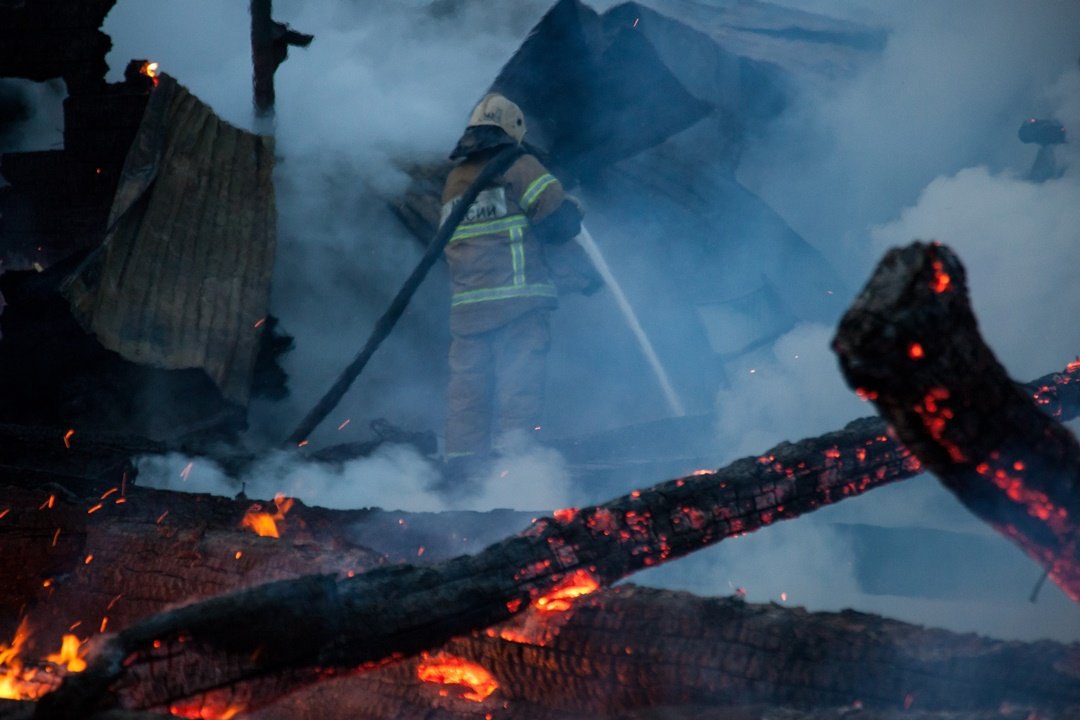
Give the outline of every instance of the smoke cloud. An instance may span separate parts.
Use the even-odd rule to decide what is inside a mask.
[[[889,2],[809,0],[784,4],[886,28],[890,34],[883,53],[850,76],[828,79],[799,90],[788,110],[745,149],[737,176],[828,258],[857,289],[886,248],[922,237],[953,245],[968,269],[975,309],[987,338],[1015,378],[1026,379],[1051,371],[1080,353],[1080,330],[1067,321],[1080,299],[1080,285],[1069,277],[1080,252],[1076,143],[1056,149],[1063,176],[1037,185],[1025,179],[1036,149],[1017,140],[1019,123],[1031,116],[1057,118],[1069,128],[1080,128],[1080,6],[1048,0],[1019,3],[997,0]],[[276,74],[279,246],[271,309],[297,344],[285,362],[291,379],[289,400],[252,406],[250,442],[256,446],[283,439],[343,369],[422,252],[387,207],[408,185],[407,164],[442,159],[456,138],[469,110],[550,3],[466,3],[459,14],[432,15],[421,0],[392,3],[312,3],[278,0],[274,17],[317,37],[309,49],[294,49]],[[750,600],[777,600],[825,610],[849,606],[919,622],[1010,637],[1080,638],[1080,613],[1053,586],[1044,588],[1038,606],[1025,601],[1040,569],[1017,556],[1018,551],[972,518],[934,479],[923,476],[767,529],[640,576],[641,580],[716,594],[744,587]],[[715,465],[763,451],[775,443],[825,432],[872,410],[847,391],[828,348],[832,327],[806,323],[725,367],[729,381],[715,400]],[[253,130],[247,3],[121,1],[103,28],[113,37],[112,80],[134,56],[152,58],[230,122]],[[382,416],[408,429],[442,429],[447,347],[445,279],[436,268],[396,330],[325,426],[311,439],[315,445],[364,439],[366,421]],[[437,475],[433,461],[404,448],[385,447],[372,457],[335,468],[300,467],[283,456],[271,456],[245,478],[252,498],[281,492],[329,507],[377,506],[416,511],[451,507],[427,491]],[[857,526],[952,531],[978,541],[979,557],[965,560],[986,577],[983,589],[950,596],[939,580],[960,566],[928,563],[928,587],[870,591],[863,561],[903,563],[870,543]],[[580,481],[555,451],[534,449],[495,467],[482,495],[454,507],[544,510],[574,504]],[[145,459],[139,481],[236,494],[236,483],[198,461],[184,482],[179,476],[186,458]],[[620,361],[597,352],[597,365],[578,369],[576,379],[616,372]],[[605,348],[604,327],[583,340]],[[552,392],[588,393],[589,382]],[[927,544],[941,559],[949,541]],[[628,287],[648,285],[639,278],[622,278]],[[598,417],[618,415],[598,406]]]

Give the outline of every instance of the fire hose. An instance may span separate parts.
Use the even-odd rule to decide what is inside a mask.
[[[504,149],[492,158],[464,193],[445,221],[441,224],[420,260],[384,313],[377,321],[365,344],[331,387],[304,418],[287,440],[288,445],[295,446],[303,442],[337,405],[386,337],[390,334],[429,271],[439,257],[450,238],[483,188],[508,169],[525,151],[522,147],[515,145]]]

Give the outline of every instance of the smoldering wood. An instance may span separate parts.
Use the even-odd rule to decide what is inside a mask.
[[[477,554],[422,567],[404,565],[379,569],[353,577],[314,576],[257,587],[183,607],[129,626],[107,640],[88,671],[71,677],[38,707],[41,718],[74,717],[107,697],[112,686],[122,705],[134,709],[159,706],[226,686],[252,706],[264,705],[300,687],[319,681],[328,672],[351,672],[427,650],[460,635],[504,621],[580,569],[605,586],[637,570],[670,560],[731,536],[745,533],[918,473],[922,464],[889,437],[883,419],[869,418],[853,422],[843,430],[793,443],[784,443],[757,457],[747,457],[715,472],[681,478],[592,507],[537,520],[530,528]],[[1028,387],[1046,409],[1067,418],[1075,415],[1078,402],[1076,367],[1038,379]]]
[[[531,608],[506,623],[452,640],[427,657],[413,658],[358,674],[331,676],[269,707],[245,714],[255,720],[314,719],[409,720],[437,716],[446,720],[473,718],[492,712],[499,717],[538,720],[645,717],[661,708],[799,708],[797,717],[813,708],[918,713],[1005,713],[1009,707],[1057,717],[1072,717],[1080,707],[1080,688],[1075,681],[1080,647],[1051,642],[1009,642],[926,628],[854,611],[813,613],[773,603],[751,604],[736,598],[701,598],[685,593],[623,585],[577,600],[570,610],[552,613]],[[419,665],[446,657],[476,663],[490,674],[498,687],[481,701],[462,697],[466,688],[420,680]],[[191,713],[215,707],[244,707],[248,698],[226,689],[182,705]]]
[[[417,666],[430,660],[415,658],[356,676],[330,680],[252,715],[259,720],[314,720],[323,716],[360,719],[423,718],[436,707],[445,718],[476,717],[492,711],[499,717],[540,719],[610,717],[658,706],[740,707],[761,703],[776,707],[823,708],[859,705],[866,708],[950,711],[998,710],[1007,705],[1041,708],[1043,712],[1079,704],[1080,688],[1076,688],[1077,644],[1007,642],[925,628],[850,610],[836,613],[813,612],[774,603],[751,604],[734,597],[702,598],[686,593],[624,585],[578,599],[568,612],[541,612],[534,607],[502,625],[451,640],[437,652],[479,664],[493,675],[499,688],[482,702],[462,700],[460,689],[443,699],[447,687],[420,681]]]
[[[1074,602],[1080,600],[1080,444],[1058,417],[1042,412],[1039,398],[1012,380],[981,337],[969,300],[964,267],[952,249],[938,243],[916,243],[889,251],[841,321],[834,343],[848,383],[868,395],[901,440],[969,510],[1022,548]],[[1079,362],[1070,364],[1069,373],[1075,372]]]

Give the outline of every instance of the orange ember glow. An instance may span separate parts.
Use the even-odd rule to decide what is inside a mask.
[[[942,387],[931,387],[924,396],[922,403],[914,405],[914,410],[920,417],[925,427],[933,439],[948,452],[953,461],[959,463],[966,461],[966,457],[962,450],[945,435],[948,422],[954,418],[954,412],[945,403],[950,397],[949,389]]]
[[[75,433],[75,429],[68,429],[63,437],[63,441],[66,448],[69,449],[71,448],[71,439]]]
[[[478,664],[447,654],[441,653],[434,656],[423,655],[417,669],[417,676],[421,681],[435,684],[461,686],[467,689],[459,697],[481,703],[498,689],[499,684],[487,670]]]
[[[215,702],[202,698],[187,702],[175,703],[168,708],[171,716],[195,720],[231,720],[236,717],[247,708],[241,704],[225,704]]]
[[[595,592],[600,586],[597,580],[587,570],[577,569],[550,592],[536,599],[533,604],[541,612],[563,612],[571,608],[573,599]]]
[[[553,514],[554,518],[561,523],[565,524],[572,521],[577,513],[577,508],[564,508],[555,510]]]
[[[908,346],[908,356],[912,359],[921,359],[926,355],[923,347],[920,343],[914,342]]]
[[[294,498],[287,498],[281,494],[277,494],[274,501],[275,513],[264,512],[261,504],[257,503],[249,508],[242,519],[241,528],[249,528],[259,536],[279,538],[280,534],[278,523],[283,521],[286,515],[295,502]]]
[[[44,660],[25,666],[21,656],[30,633],[26,618],[22,619],[10,646],[0,642],[0,698],[15,700],[35,700],[53,689],[56,672],[76,673],[85,669],[86,663],[80,653],[80,642],[75,635],[64,635],[60,651],[47,656]]]
[[[939,294],[943,293],[949,290],[951,285],[951,277],[945,272],[941,261],[934,261],[932,265],[934,276],[931,282],[931,287],[933,291]]]

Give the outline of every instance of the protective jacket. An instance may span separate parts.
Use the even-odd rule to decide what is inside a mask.
[[[557,292],[544,259],[543,241],[563,242],[578,232],[580,214],[564,192],[561,184],[534,156],[526,154],[521,157],[490,187],[481,192],[451,237],[445,249],[452,285],[451,308],[451,332],[458,334],[482,333],[500,326],[531,310],[542,308],[551,309],[557,305]],[[495,151],[471,154],[450,172],[442,196],[442,217],[444,221]]]

